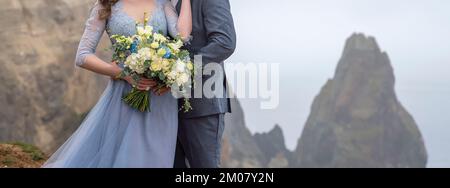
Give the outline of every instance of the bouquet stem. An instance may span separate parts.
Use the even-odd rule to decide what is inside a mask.
[[[135,88],[134,87],[131,91],[122,98],[125,103],[138,110],[142,112],[150,112],[150,98],[149,91],[141,91]]]

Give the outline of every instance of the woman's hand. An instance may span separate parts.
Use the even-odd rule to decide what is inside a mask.
[[[153,88],[153,91],[156,95],[161,96],[165,94],[171,90],[171,88],[169,87],[163,87],[161,88]]]
[[[120,79],[124,80],[134,87],[142,91],[148,91],[157,85],[156,81],[142,77],[140,77],[138,81],[134,80],[131,76],[120,77],[120,74],[121,76],[123,70],[118,66],[116,62],[112,62],[111,65],[115,71],[112,71],[116,74],[115,75],[110,77],[114,80],[116,80]],[[120,70],[119,72],[116,70]]]
[[[140,90],[143,90],[148,91],[156,86],[157,86],[157,82],[151,79],[149,79],[141,77],[137,84],[136,88]]]
[[[125,76],[127,77],[121,78],[126,81],[131,85],[139,90],[144,91],[148,91],[153,88],[157,85],[157,82],[151,79],[149,79],[142,77],[137,81],[135,80],[130,76]]]
[[[111,62],[110,64],[112,68],[111,69],[115,70],[111,72],[113,72],[113,75],[110,75],[111,79],[115,80],[119,80],[123,78],[120,77],[122,74],[123,69],[119,66],[118,66],[117,62]]]

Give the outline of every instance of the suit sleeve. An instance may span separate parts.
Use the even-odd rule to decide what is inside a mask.
[[[236,47],[236,34],[233,19],[231,13],[229,0],[205,0],[202,9],[204,16],[204,22],[208,39],[208,44],[199,50],[198,55],[203,55],[203,64],[210,63],[218,63],[222,62],[228,58],[232,55]]]

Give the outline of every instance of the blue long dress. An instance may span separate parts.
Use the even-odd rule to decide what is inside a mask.
[[[43,166],[47,168],[152,168],[173,168],[177,137],[178,113],[177,100],[169,93],[163,96],[152,95],[151,112],[144,113],[133,109],[121,101],[121,97],[132,88],[126,81],[110,81],[106,89],[97,104],[92,109],[78,129],[51,157]],[[86,23],[85,31],[80,42],[76,60],[76,65],[82,65],[87,57],[94,55],[95,50],[104,31],[111,35],[115,34],[126,35],[134,35],[135,31],[135,20],[126,13],[123,8],[123,2],[119,1],[112,8],[112,16],[107,20],[100,20],[98,13],[102,6],[97,3],[93,8],[90,16]],[[153,26],[155,31],[161,31],[165,34],[177,35],[176,25],[178,17],[172,4],[166,0],[156,0],[156,10],[151,11],[151,18],[148,24]],[[83,100],[82,95],[79,100]]]

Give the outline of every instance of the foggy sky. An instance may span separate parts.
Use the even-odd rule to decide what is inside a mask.
[[[376,37],[381,49],[389,54],[396,75],[396,89],[399,100],[413,116],[424,137],[429,156],[428,166],[450,167],[450,13],[450,1],[442,0],[307,0],[231,0],[233,14],[238,35],[238,44],[236,52],[227,62],[234,63],[280,63],[281,75],[280,107],[275,110],[259,110],[259,100],[241,100],[245,111],[247,125],[252,132],[270,131],[276,122],[282,127],[286,138],[286,143],[290,149],[294,149],[309,113],[309,109],[314,98],[328,79],[333,77],[334,71],[341,54],[346,38],[355,32],[361,32]]]

